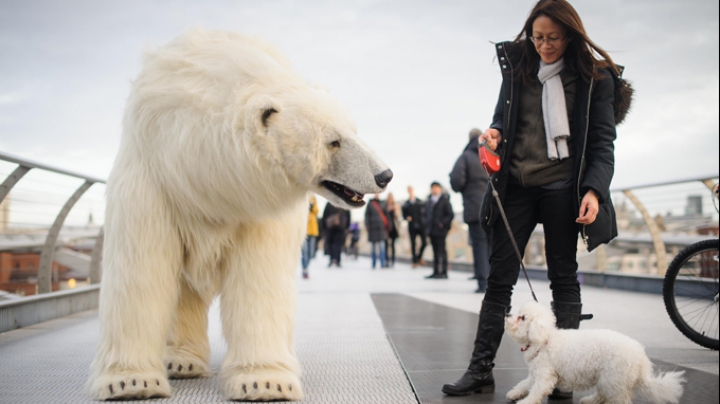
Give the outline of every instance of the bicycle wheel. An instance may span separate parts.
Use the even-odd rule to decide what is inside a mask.
[[[675,325],[684,335],[701,346],[715,350],[719,350],[718,329],[719,322],[718,305],[718,249],[720,241],[716,239],[703,241],[690,245],[678,254],[670,265],[664,279],[663,296],[667,312]]]

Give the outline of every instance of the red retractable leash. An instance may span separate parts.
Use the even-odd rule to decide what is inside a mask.
[[[520,263],[520,265],[526,279],[533,298],[537,303],[538,300],[531,284],[528,274],[524,265],[521,253],[515,239],[498,194],[491,178],[491,175],[500,171],[501,165],[501,157],[490,148],[485,141],[479,143],[478,152],[481,164],[490,178],[489,182],[492,189],[492,194],[497,204],[510,239]]]

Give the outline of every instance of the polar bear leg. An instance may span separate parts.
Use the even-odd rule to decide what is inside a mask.
[[[261,401],[278,400],[301,400],[303,396],[299,378],[300,370],[295,354],[293,340],[296,296],[295,275],[302,239],[302,228],[305,218],[302,213],[298,216],[244,226],[233,244],[233,250],[228,252],[228,261],[221,284],[221,311],[224,335],[229,346],[222,367],[223,391],[228,399]]]
[[[208,323],[208,308],[211,300],[211,296],[202,296],[195,290],[188,285],[187,281],[182,280],[176,315],[166,353],[165,363],[169,378],[184,378],[205,377],[209,375],[209,366],[210,350],[207,331]]]
[[[180,283],[180,294],[177,311],[165,357],[165,364],[169,378],[180,379],[198,377],[207,377],[210,373],[210,345],[207,334],[208,308],[212,299],[208,296],[202,296],[183,279]]]
[[[100,298],[100,335],[88,385],[89,392],[92,397],[99,400],[126,398],[169,397],[171,392],[163,362],[163,356],[170,326],[176,306],[179,286],[178,277],[182,262],[182,245],[168,213],[151,187],[141,187],[141,177],[135,181],[122,182],[108,196],[103,276]]]

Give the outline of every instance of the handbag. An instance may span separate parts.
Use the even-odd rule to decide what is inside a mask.
[[[389,222],[387,217],[375,199],[374,201],[373,199],[372,203],[374,207],[380,215],[381,218],[383,222],[384,228],[387,232],[389,229]]]

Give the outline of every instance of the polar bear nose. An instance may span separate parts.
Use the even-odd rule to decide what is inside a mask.
[[[385,188],[393,178],[393,172],[389,169],[388,169],[377,175],[375,177],[376,184],[381,188]]]

